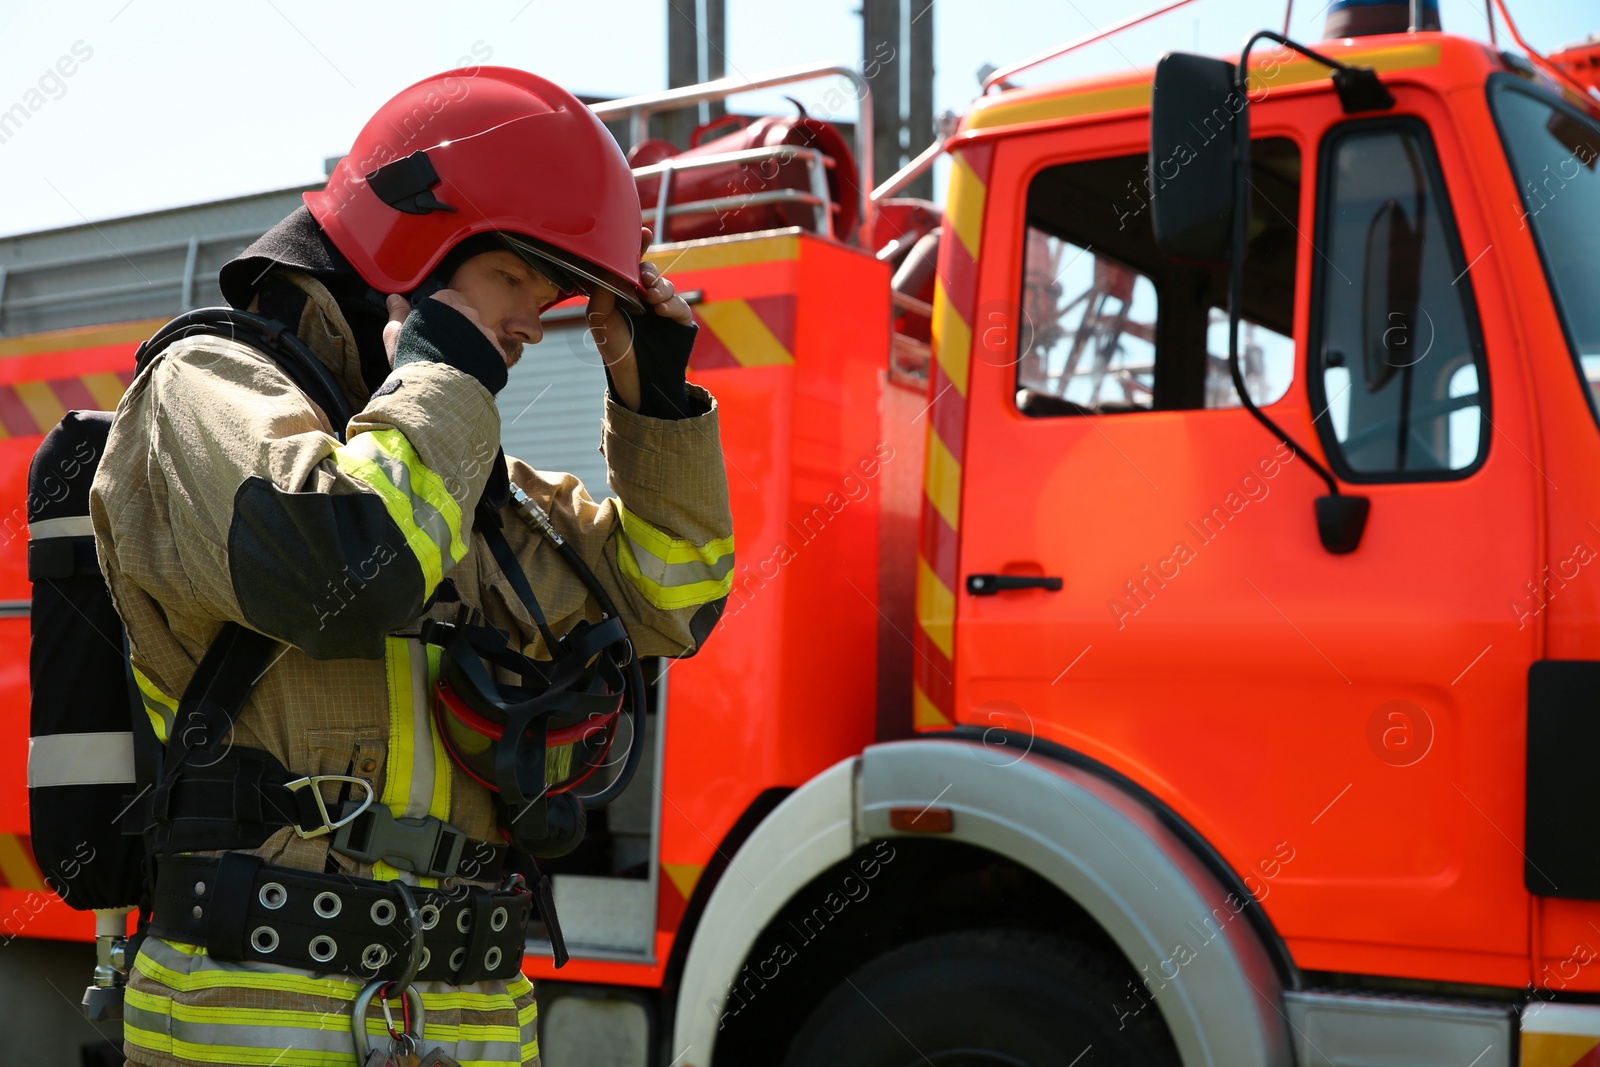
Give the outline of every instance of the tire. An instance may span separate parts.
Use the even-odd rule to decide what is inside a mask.
[[[903,946],[864,965],[826,996],[803,1025],[783,1062],[784,1067],[1115,1067],[1179,1067],[1180,1061],[1159,1013],[1146,992],[1144,1008],[1127,987],[1133,975],[1122,959],[1052,935],[1014,930],[984,930],[939,935]]]

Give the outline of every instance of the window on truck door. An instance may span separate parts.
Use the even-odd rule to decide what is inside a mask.
[[[1573,108],[1550,100],[1522,82],[1498,76],[1490,82],[1491,104],[1523,202],[1522,225],[1532,230],[1574,361],[1596,417],[1600,419],[1600,262],[1600,126]]]
[[[1014,353],[1018,408],[1030,416],[1050,416],[1229,407],[1240,404],[1227,367],[1227,272],[1171,261],[1155,246],[1150,219],[1147,156],[1138,155],[1066,164],[1045,169],[1031,180],[1028,191],[1020,322]],[[1285,138],[1265,138],[1252,143],[1252,222],[1246,264],[1240,356],[1248,390],[1258,406],[1280,400],[1292,380],[1295,362],[1292,332],[1301,159],[1297,146]]]
[[[1335,471],[1347,482],[1380,482],[1438,480],[1467,476],[1480,465],[1488,446],[1488,392],[1479,327],[1467,269],[1432,142],[1425,125],[1411,118],[1347,123],[1331,130],[1322,147],[1308,384],[1319,433]]]

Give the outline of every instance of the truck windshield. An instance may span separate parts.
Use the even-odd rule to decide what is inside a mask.
[[[1541,253],[1550,289],[1589,395],[1592,409],[1600,419],[1600,264],[1600,126],[1573,110],[1537,95],[1508,78],[1494,82],[1489,95],[1522,200],[1522,225],[1531,228]]]

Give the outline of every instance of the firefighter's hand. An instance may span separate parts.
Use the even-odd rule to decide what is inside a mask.
[[[633,342],[633,331],[627,316],[616,304],[616,297],[608,290],[597,288],[589,300],[587,316],[590,332],[610,374],[618,399],[631,410],[638,410],[641,398],[638,358]],[[640,282],[645,291],[646,314],[656,314],[687,327],[694,323],[688,304],[677,294],[672,282],[663,276],[654,264],[645,261],[640,268]],[[649,247],[651,235],[649,228],[641,228],[641,253]]]
[[[412,309],[410,304],[404,296],[391,294],[386,297],[388,320],[383,330],[383,343],[391,368],[393,365],[401,330]],[[509,368],[515,361],[492,331],[483,325],[478,313],[456,290],[441,289],[431,296],[459,312],[469,320],[501,354]]]

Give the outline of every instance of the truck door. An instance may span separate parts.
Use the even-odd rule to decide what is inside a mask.
[[[995,765],[1020,746],[1062,744],[1136,779],[1186,818],[1241,873],[1304,968],[1516,983],[1526,980],[1528,931],[1520,854],[1522,703],[1533,635],[1505,605],[1538,570],[1538,482],[1526,399],[1492,264],[1472,263],[1488,242],[1449,118],[1428,95],[1401,90],[1401,106],[1382,119],[1346,118],[1332,99],[1274,100],[1253,110],[1252,210],[1244,303],[1244,373],[1256,403],[1372,503],[1364,540],[1353,554],[1336,557],[1321,548],[1312,515],[1323,484],[1240,406],[1226,370],[1225,277],[1165,259],[1153,245],[1145,168],[1147,123],[1130,120],[1000,141],[988,186],[976,315],[1009,313],[974,334],[962,470],[951,717],[985,736]]]

